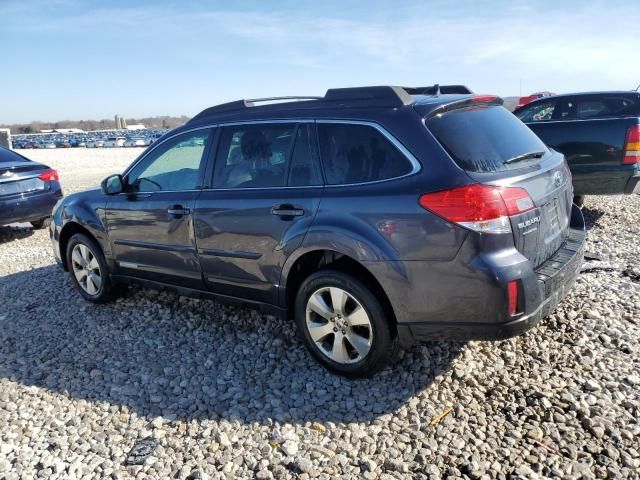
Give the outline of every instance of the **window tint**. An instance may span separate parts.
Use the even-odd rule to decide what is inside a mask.
[[[197,188],[200,167],[203,160],[203,155],[210,133],[209,129],[187,133],[170,140],[153,151],[139,164],[131,172],[128,176],[127,181],[130,190],[139,192],[191,190]]]
[[[322,177],[317,156],[312,146],[311,137],[312,127],[309,125],[300,125],[297,131],[295,143],[291,161],[288,186],[313,186],[322,184]]]
[[[517,115],[520,120],[524,122],[535,122],[546,121],[551,120],[553,115],[556,104],[555,102],[544,102],[526,108],[520,111]]]
[[[386,138],[377,129],[366,125],[344,124],[325,124],[319,123],[318,130],[322,162],[324,167],[327,183],[332,185],[368,182],[393,178],[401,176],[411,172],[412,166],[409,160]]]
[[[600,118],[609,116],[622,115],[629,113],[632,108],[633,104],[632,100],[624,97],[604,97],[606,98],[584,100],[579,102],[577,106],[577,118],[581,119],[596,118]]]
[[[511,163],[504,163],[509,159],[523,154],[535,152],[549,152],[544,144],[530,129],[504,108],[497,107],[461,109],[433,116],[426,120],[426,126],[438,140],[460,167],[468,171],[479,172],[492,172],[527,167],[541,160],[533,158]]]
[[[296,125],[292,124],[255,124],[224,127],[222,133],[216,161],[214,180],[214,186],[218,188],[252,188],[284,186]]]
[[[29,160],[14,152],[4,147],[0,146],[0,163],[19,162],[29,162]]]

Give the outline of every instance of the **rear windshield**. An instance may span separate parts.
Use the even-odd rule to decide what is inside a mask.
[[[13,152],[12,151],[2,147],[0,147],[0,164],[5,163],[26,162],[30,161],[20,155]]]
[[[459,109],[428,118],[425,124],[458,165],[465,170],[475,172],[493,172],[526,167],[539,162],[539,158],[530,158],[509,163],[509,159],[530,153],[539,153],[546,154],[548,150],[542,141],[525,125],[511,113],[501,106]]]

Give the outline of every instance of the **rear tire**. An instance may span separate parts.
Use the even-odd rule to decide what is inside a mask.
[[[383,307],[374,294],[367,286],[352,276],[338,271],[322,270],[306,278],[297,292],[295,307],[295,319],[299,335],[310,352],[322,365],[334,372],[347,377],[368,377],[382,369],[392,361],[398,346],[397,337],[391,327]]]
[[[105,259],[102,250],[95,240],[84,234],[78,233],[72,236],[67,244],[66,255],[67,266],[74,284],[76,288],[85,300],[94,303],[106,303],[118,296],[119,290],[111,281]]]
[[[30,222],[34,230],[35,228],[36,230],[45,228],[49,226],[51,222],[51,218],[50,217],[46,217],[44,218]]]

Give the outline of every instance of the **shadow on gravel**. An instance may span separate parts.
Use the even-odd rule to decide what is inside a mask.
[[[587,230],[591,230],[595,226],[597,222],[605,213],[604,211],[597,208],[584,206],[582,209],[582,211],[585,221],[585,226]]]
[[[0,314],[0,377],[28,386],[37,386],[56,394],[128,407],[145,416],[162,416],[169,419],[225,419],[246,422],[367,421],[396,410],[448,368],[462,349],[463,344],[434,342],[410,350],[394,365],[370,379],[350,381],[327,372],[310,357],[295,336],[293,325],[249,310],[223,306],[211,301],[189,299],[171,294],[132,289],[126,298],[109,305],[91,305],[80,299],[67,275],[54,265],[0,277],[0,298],[4,307]]]
[[[0,226],[0,244],[8,243],[15,240],[20,239],[26,238],[33,235],[34,231],[32,227],[9,226]]]

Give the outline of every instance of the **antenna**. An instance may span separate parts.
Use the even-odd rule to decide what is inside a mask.
[[[636,87],[635,91],[639,91],[640,89],[640,83],[637,88]]]

